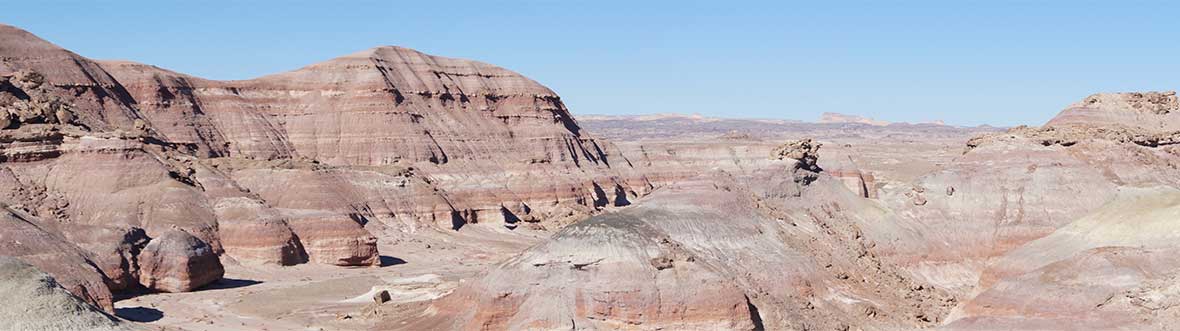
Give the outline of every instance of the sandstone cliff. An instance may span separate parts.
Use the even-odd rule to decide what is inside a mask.
[[[292,71],[244,81],[213,81],[127,61],[92,61],[10,26],[0,26],[0,165],[0,198],[53,226],[69,244],[91,255],[108,287],[117,290],[146,286],[164,290],[190,290],[212,280],[183,265],[219,265],[218,259],[287,265],[308,262],[342,265],[378,265],[380,236],[408,236],[419,231],[460,231],[468,225],[505,228],[559,226],[643,195],[652,187],[611,144],[584,133],[554,91],[509,70],[478,62],[433,56],[400,47],[378,47]],[[191,234],[194,250],[157,248],[172,230]]]

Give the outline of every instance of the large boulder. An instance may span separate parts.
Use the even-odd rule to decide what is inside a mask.
[[[183,292],[190,291],[218,280],[224,275],[224,269],[218,257],[214,252],[211,246],[192,235],[181,230],[173,229],[154,239],[145,246],[139,257],[139,265],[140,269],[139,278],[141,284],[150,289],[167,292]]]

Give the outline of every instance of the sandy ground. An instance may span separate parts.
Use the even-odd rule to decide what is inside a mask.
[[[379,243],[383,266],[351,268],[311,264],[284,267],[272,265],[245,265],[226,260],[226,278],[197,291],[188,293],[158,293],[141,295],[116,302],[117,315],[152,328],[198,330],[364,330],[381,321],[368,307],[376,290],[388,290],[393,301],[383,304],[382,314],[401,312],[411,313],[421,309],[431,300],[446,294],[463,282],[475,277],[492,265],[512,256],[544,238],[548,234],[528,231],[503,231],[490,224],[468,225],[462,232],[420,232],[412,236],[398,233],[385,233]]]

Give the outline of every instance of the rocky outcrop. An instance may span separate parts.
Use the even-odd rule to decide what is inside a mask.
[[[238,261],[253,261],[283,265],[293,265],[309,261],[301,240],[296,236],[289,223],[279,212],[259,201],[244,197],[220,199],[213,207],[219,221],[218,233],[227,254]]]
[[[518,74],[484,63],[433,56],[400,47],[379,47],[288,72],[246,81],[222,82],[204,80],[145,65],[108,61],[102,65],[130,88],[132,96],[151,110],[142,112],[154,125],[171,127],[174,133],[163,133],[208,154],[243,159],[281,159],[314,160],[323,166],[344,167],[414,168],[416,173],[449,196],[431,206],[382,206],[379,202],[367,218],[380,218],[385,215],[403,215],[444,225],[452,222],[452,213],[471,223],[485,222],[508,223],[523,220],[552,218],[596,201],[596,187],[621,187],[622,199],[611,189],[609,200],[628,200],[647,190],[645,179],[629,172],[630,165],[610,144],[585,135],[554,92]],[[351,180],[345,176],[335,175],[333,186]],[[387,187],[382,190],[395,191],[403,187]]]
[[[377,238],[368,233],[357,220],[347,215],[329,213],[298,211],[291,211],[287,216],[292,229],[299,237],[310,260],[325,264],[345,266],[374,266],[379,265],[379,258],[377,246]]]
[[[139,329],[130,326],[107,314],[90,303],[73,295],[61,286],[54,278],[31,265],[8,256],[0,256],[0,297],[5,298],[5,304],[0,307],[0,320],[3,324],[0,328],[6,330],[23,331],[42,330],[47,331],[56,330],[101,331],[134,330]]]
[[[351,266],[380,264],[375,233],[400,237],[422,231],[460,231],[469,226],[517,227],[556,228],[610,207],[626,205],[652,187],[611,144],[585,133],[552,90],[509,70],[473,61],[432,56],[401,47],[378,47],[289,72],[243,81],[214,81],[126,61],[91,61],[14,27],[0,26],[0,175],[0,199],[17,204],[87,256],[103,280],[90,282],[101,294],[95,302],[109,309],[109,289],[126,292],[141,286],[163,291],[189,291],[220,277],[220,261],[288,265],[309,262]],[[59,279],[73,287],[68,270]]]
[[[967,141],[968,150],[987,144],[1007,142],[1018,140],[1030,140],[1045,146],[1052,146],[1057,145],[1067,147],[1089,140],[1109,141],[1115,143],[1132,143],[1140,146],[1155,147],[1180,144],[1180,131],[1164,132],[1155,132],[1115,125],[1105,126],[1090,124],[1070,124],[1057,126],[1033,127],[1021,126],[1010,129],[1006,132],[980,136]]]
[[[144,247],[138,258],[140,283],[148,289],[167,292],[183,292],[190,291],[213,282],[221,278],[224,273],[224,268],[211,246],[197,238],[181,230],[171,230],[154,239]]]
[[[817,170],[818,151],[822,145],[809,139],[795,140],[787,142],[774,149],[771,154],[771,159],[781,160],[785,160],[789,159],[797,162],[796,167],[802,169]]]
[[[1076,125],[1096,125],[1110,128],[1125,127],[1143,133],[1163,133],[1180,131],[1180,105],[1175,91],[1162,92],[1102,93],[1089,96],[1080,102],[1071,105],[1048,122],[1045,126],[1054,127]]]
[[[95,62],[73,53],[43,40],[26,31],[10,26],[0,24],[0,71],[0,77],[15,77],[24,83],[20,92],[13,93],[18,101],[31,102],[50,101],[58,105],[67,105],[74,118],[70,121],[95,130],[131,129],[140,117],[128,94],[121,85]],[[48,119],[56,114],[58,107],[52,112],[43,112],[34,115]],[[0,88],[3,92],[11,92],[11,84],[0,84],[7,87]],[[4,108],[13,109],[14,104],[7,104]]]

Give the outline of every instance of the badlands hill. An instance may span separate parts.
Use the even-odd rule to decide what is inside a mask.
[[[139,290],[189,291],[220,279],[222,262],[287,265],[309,263],[349,266],[380,265],[377,231],[393,237],[420,231],[455,232],[475,223],[494,229],[554,226],[639,197],[650,185],[611,144],[585,133],[554,92],[512,71],[483,63],[432,56],[400,47],[379,47],[288,72],[245,81],[210,81],[139,63],[89,60],[14,27],[0,25],[0,173],[0,193],[19,226],[0,227],[2,255],[15,255],[54,275],[74,294],[111,312],[113,293]],[[32,230],[42,240],[11,243]]]
[[[940,134],[912,130],[920,126],[868,129],[864,123],[811,125],[693,118],[596,118],[586,123],[598,130],[611,133],[632,161],[646,168],[659,189],[634,207],[597,216],[559,232],[547,242],[497,266],[495,270],[431,305],[430,314],[410,319],[409,328],[490,329],[648,329],[889,330],[933,328],[951,330],[1163,330],[1178,319],[1168,283],[1177,271],[1167,253],[1177,247],[1166,238],[1178,228],[1173,193],[1180,183],[1180,143],[1173,129],[1174,92],[1099,94],[1067,109],[1044,127],[997,130],[946,129]],[[776,146],[807,134],[821,138],[823,144],[799,143]]]

